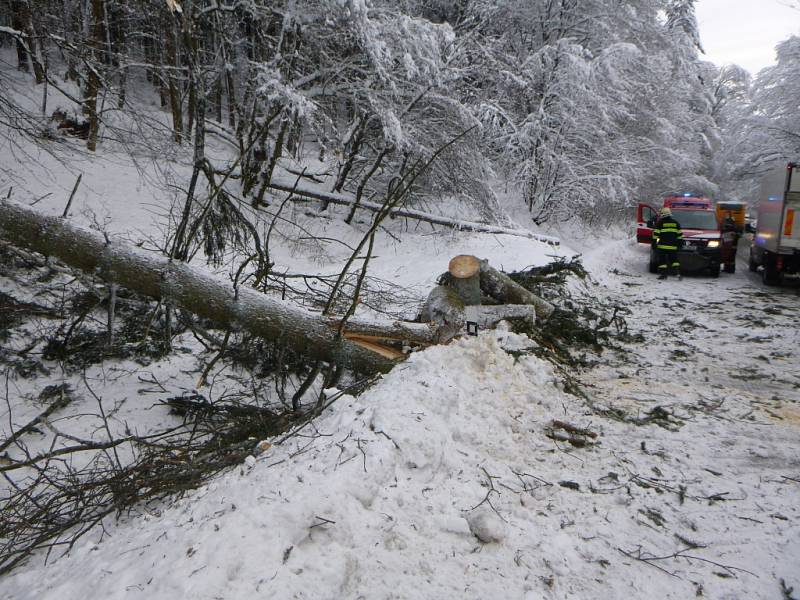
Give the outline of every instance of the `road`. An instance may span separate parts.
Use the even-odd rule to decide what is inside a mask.
[[[787,283],[781,286],[767,286],[763,284],[760,272],[756,273],[749,271],[749,251],[752,235],[747,233],[739,242],[737,254],[737,274],[742,273],[753,286],[768,290],[778,295],[788,294],[789,295],[795,295],[800,294],[800,281]]]
[[[605,274],[605,282],[611,299],[630,310],[628,321],[631,333],[643,335],[647,343],[639,347],[633,345],[627,348],[621,364],[629,364],[633,355],[638,356],[635,369],[655,381],[680,380],[690,382],[698,389],[712,385],[731,386],[735,389],[778,387],[786,398],[800,406],[800,374],[796,369],[800,356],[800,329],[797,325],[797,316],[800,312],[800,288],[796,286],[765,286],[757,273],[750,272],[747,267],[747,244],[740,244],[736,274],[722,273],[718,279],[700,275],[660,281],[647,272],[647,248],[626,243],[609,246],[605,263],[617,265]]]
[[[734,574],[745,588],[757,580],[756,593],[728,588],[712,578],[715,592],[705,594],[708,598],[781,597],[781,579],[797,576],[800,559],[800,330],[800,290],[796,287],[765,287],[757,274],[747,271],[747,246],[743,242],[735,275],[723,273],[716,279],[698,275],[660,281],[647,270],[648,249],[631,241],[615,242],[586,257],[586,263],[598,281],[607,303],[625,308],[629,333],[640,338],[605,352],[598,364],[583,373],[590,399],[597,411],[620,416],[630,425],[627,429],[608,428],[609,443],[620,449],[613,453],[624,473],[646,473],[668,489],[700,490],[695,496],[717,498],[703,502],[678,502],[669,494],[633,495],[639,513],[655,510],[664,520],[653,527],[662,537],[642,536],[665,553],[687,535],[708,549],[704,556],[748,569]],[[699,584],[709,593],[709,579]],[[681,577],[692,580],[689,568]]]

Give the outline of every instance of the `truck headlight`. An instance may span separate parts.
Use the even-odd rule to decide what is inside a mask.
[[[709,240],[707,246],[709,248],[715,248],[719,246],[720,244],[719,240]]]

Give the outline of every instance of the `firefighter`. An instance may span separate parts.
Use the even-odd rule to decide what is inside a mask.
[[[737,231],[736,224],[731,211],[728,211],[727,215],[723,221],[722,231],[728,232],[729,231]]]
[[[738,244],[739,234],[739,230],[733,217],[731,212],[729,211],[723,222],[721,229],[723,236],[727,241],[731,242],[735,249]]]
[[[681,245],[683,237],[682,231],[680,225],[676,220],[672,218],[670,209],[665,207],[660,210],[660,217],[653,232],[653,238],[658,255],[659,265],[659,280],[666,279],[670,270],[680,279],[680,266],[677,255],[678,250]]]
[[[735,272],[735,260],[737,252],[739,233],[734,219],[730,210],[721,225],[721,259],[725,266],[725,271],[730,273]]]

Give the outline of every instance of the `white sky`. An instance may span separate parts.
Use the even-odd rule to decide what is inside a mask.
[[[754,74],[761,69],[774,63],[775,59],[774,47],[778,43],[793,34],[800,35],[800,2],[797,9],[788,7],[789,0],[696,0],[696,11],[703,45],[706,52],[705,59],[720,65],[734,63],[743,67]]]

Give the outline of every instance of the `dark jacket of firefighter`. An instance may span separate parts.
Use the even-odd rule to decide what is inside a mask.
[[[653,232],[653,237],[657,249],[663,251],[677,251],[681,245],[683,237],[682,231],[678,222],[670,216],[664,216],[658,222]]]

